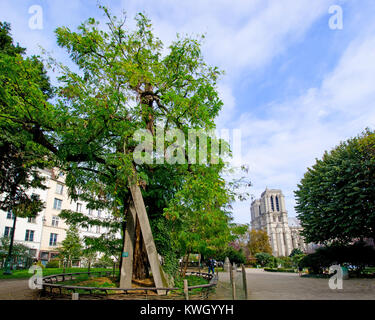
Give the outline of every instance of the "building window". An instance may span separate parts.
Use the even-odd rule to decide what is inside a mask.
[[[270,199],[271,203],[271,210],[274,211],[274,206],[273,197],[272,195]]]
[[[41,252],[40,255],[40,259],[43,260],[48,260],[49,258],[49,253],[47,252]]]
[[[7,219],[14,219],[15,217],[12,211],[11,210],[7,212]]]
[[[63,185],[58,183],[57,182],[56,189],[56,193],[62,195],[63,193]]]
[[[96,226],[96,233],[100,233],[100,226]]]
[[[54,204],[53,208],[57,210],[61,210],[62,204],[62,200],[55,198],[54,200]]]
[[[52,226],[54,227],[58,227],[59,219],[59,217],[57,216],[53,216],[52,219]]]
[[[96,211],[98,212],[98,216],[100,219],[101,215],[101,210]]]
[[[259,204],[259,215],[261,215],[261,206]]]
[[[57,244],[57,237],[58,235],[54,233],[51,233],[50,236],[49,246],[56,246]]]
[[[82,212],[82,204],[81,203],[77,203],[76,207],[76,211],[78,212]]]
[[[28,223],[36,223],[36,218],[34,217],[28,217]]]
[[[276,198],[276,210],[279,211],[280,211],[279,206],[279,200],[277,195]]]
[[[12,231],[13,228],[11,227],[5,227],[4,233],[4,237],[11,237]]]
[[[33,242],[34,240],[34,231],[32,230],[26,230],[25,237],[25,241]]]
[[[93,210],[89,208],[88,211],[88,215],[92,215],[93,211]]]

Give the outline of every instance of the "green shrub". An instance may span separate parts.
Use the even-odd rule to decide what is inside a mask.
[[[374,248],[369,246],[362,242],[358,242],[354,244],[345,246],[339,245],[333,245],[317,249],[315,253],[303,257],[299,264],[302,267],[308,268],[310,273],[319,274],[323,273],[324,270],[335,264],[346,265],[350,265],[356,268],[357,272],[361,272],[366,266],[375,266],[375,252]]]
[[[59,260],[57,259],[53,259],[51,260],[46,264],[46,268],[59,268]]]
[[[256,259],[258,264],[259,264],[263,267],[267,266],[268,267],[273,267],[274,263],[275,265],[275,260],[273,256],[267,253],[259,253],[255,254],[255,256]]]
[[[264,268],[264,271],[273,272],[283,272],[294,273],[295,271],[294,269],[288,268]]]
[[[242,249],[238,250],[230,246],[227,249],[220,252],[212,255],[217,261],[225,261],[225,258],[228,257],[231,263],[242,264],[243,264],[247,261],[246,260],[245,254],[244,254]]]
[[[96,268],[106,268],[113,267],[114,262],[111,258],[106,255],[103,255],[98,261],[93,264],[93,267]]]

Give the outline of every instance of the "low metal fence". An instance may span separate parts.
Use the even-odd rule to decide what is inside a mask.
[[[60,295],[66,290],[72,293],[82,292],[87,292],[91,295],[94,291],[98,291],[106,295],[110,292],[114,292],[117,294],[127,294],[143,292],[147,295],[151,292],[157,293],[163,295],[168,295],[169,292],[176,291],[181,291],[181,288],[175,287],[146,287],[128,288],[106,287],[79,286],[63,284],[58,282],[64,282],[68,280],[72,280],[77,276],[86,274],[90,276],[92,275],[103,276],[109,276],[113,275],[113,271],[93,271],[91,272],[79,272],[51,275],[43,277],[42,288],[43,295],[47,293],[47,291],[52,294],[58,291]],[[208,289],[215,287],[217,284],[217,275],[199,272],[187,272],[186,275],[194,275],[209,280],[209,284],[190,286],[186,287],[188,291],[199,288]]]

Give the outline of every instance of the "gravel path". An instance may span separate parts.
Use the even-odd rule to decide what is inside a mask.
[[[345,300],[349,299],[354,300],[375,300],[375,279],[355,279],[343,280],[343,290],[331,290],[328,285],[328,279],[306,278],[300,277],[294,273],[280,273],[266,272],[260,269],[247,269],[247,278],[248,296],[249,300]],[[215,294],[210,297],[213,300],[232,299],[231,288],[229,281],[229,273],[219,273],[219,284]],[[238,271],[236,277],[237,295],[239,299],[243,299],[244,295],[242,283],[242,273]]]
[[[36,299],[36,293],[34,290],[30,290],[28,284],[29,279],[24,279],[20,280],[16,279],[12,279],[8,280],[0,279],[0,300],[32,300]]]

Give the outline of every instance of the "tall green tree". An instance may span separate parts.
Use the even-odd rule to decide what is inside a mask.
[[[40,139],[35,129],[39,126],[38,121],[33,121],[38,117],[29,106],[43,102],[50,98],[52,93],[48,78],[42,64],[37,57],[24,57],[26,49],[14,44],[10,33],[11,29],[9,24],[5,22],[0,22],[0,154],[0,192],[3,196],[0,200],[0,209],[8,212],[12,211],[14,218],[6,269],[5,273],[9,273],[9,261],[11,260],[17,217],[35,217],[44,207],[43,203],[36,195],[30,195],[28,191],[32,188],[45,189],[44,180],[39,170],[49,165],[50,159],[44,147],[34,141]],[[24,114],[28,116],[30,121],[24,122]]]
[[[103,8],[108,20],[109,31],[105,31],[99,28],[97,20],[90,19],[79,27],[78,32],[73,32],[65,27],[57,29],[58,44],[69,51],[73,60],[80,69],[80,73],[74,73],[65,67],[62,68],[61,85],[58,92],[60,98],[57,106],[62,114],[66,114],[68,129],[62,133],[64,143],[59,146],[60,153],[83,155],[81,165],[69,163],[66,167],[68,173],[67,182],[73,191],[76,186],[89,191],[85,193],[90,199],[107,198],[107,206],[124,218],[128,209],[130,195],[128,187],[129,179],[135,175],[143,189],[144,198],[150,217],[160,216],[170,200],[190,182],[198,180],[203,171],[209,172],[216,170],[208,166],[190,165],[138,165],[133,162],[133,152],[137,143],[132,137],[138,129],[146,129],[154,135],[156,125],[163,123],[165,129],[178,128],[186,134],[189,128],[214,129],[214,119],[222,105],[215,87],[220,71],[207,65],[204,61],[200,49],[200,39],[178,37],[164,54],[162,42],[153,35],[150,21],[142,13],[136,16],[137,28],[133,31],[123,27],[125,21],[119,21],[112,17],[107,9]],[[143,241],[136,245],[135,260],[135,270],[145,265]],[[153,186],[150,182],[156,171],[161,177],[163,169],[171,173]],[[228,222],[225,216],[216,219],[219,224]],[[155,194],[168,190],[161,198],[155,198]],[[195,198],[197,209],[201,196]],[[136,239],[142,239],[138,228]],[[224,200],[218,200],[219,206]]]
[[[141,129],[148,130],[154,137],[156,125],[163,125],[165,129],[180,129],[187,137],[188,129],[215,129],[214,121],[222,105],[217,92],[216,83],[222,72],[206,64],[200,50],[202,38],[185,37],[179,36],[167,49],[153,34],[151,23],[144,14],[136,14],[136,26],[134,30],[124,27],[126,21],[114,18],[107,8],[102,8],[107,18],[107,28],[100,26],[98,22],[91,18],[78,27],[76,33],[65,27],[56,29],[57,43],[67,50],[79,71],[74,71],[50,58],[49,64],[60,71],[59,84],[56,90],[56,101],[52,106],[40,92],[25,92],[31,105],[26,109],[20,109],[16,103],[10,104],[4,112],[13,125],[19,124],[24,134],[31,134],[32,140],[48,153],[52,153],[58,160],[58,164],[67,174],[66,180],[72,199],[86,200],[90,209],[108,209],[119,222],[123,232],[131,198],[128,185],[136,183],[141,187],[146,208],[151,219],[166,219],[163,215],[164,209],[172,207],[167,211],[171,217],[176,216],[184,205],[192,216],[174,220],[188,224],[209,223],[212,236],[210,241],[214,244],[219,224],[226,235],[229,219],[227,204],[231,199],[220,176],[223,164],[208,165],[188,164],[136,164],[132,153],[139,142],[134,139],[134,133]],[[135,270],[144,275],[147,268],[147,259],[140,229],[136,228],[137,243],[134,258]],[[189,183],[193,183],[195,197],[189,199],[193,212],[185,202]],[[200,218],[201,203],[208,211]],[[205,198],[197,191],[201,185],[201,191],[207,192]],[[218,189],[207,190],[209,184]],[[156,222],[154,230],[161,230]],[[181,230],[189,229],[180,224]],[[166,141],[166,146],[170,145],[172,141]]]
[[[319,160],[306,172],[295,193],[297,205],[296,210],[303,229],[303,235],[307,242],[322,243],[336,242],[347,243],[355,239],[375,238],[375,132],[367,130],[359,136],[347,140],[329,152],[325,152],[323,158]]]

